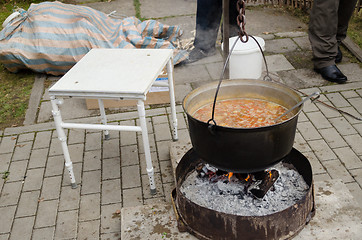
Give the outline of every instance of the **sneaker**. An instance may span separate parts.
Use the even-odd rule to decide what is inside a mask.
[[[186,64],[187,64],[195,62],[206,57],[212,56],[216,54],[216,50],[217,49],[213,48],[207,51],[198,48],[194,48],[189,54],[188,58],[184,61],[181,63]]]

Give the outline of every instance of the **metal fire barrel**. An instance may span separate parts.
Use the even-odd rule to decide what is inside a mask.
[[[315,213],[314,204],[314,195],[312,174],[312,170],[309,162],[307,158],[299,152],[293,148],[292,152],[282,161],[292,165],[302,176],[309,187],[304,197],[293,205],[281,211],[269,215],[259,216],[243,216],[223,213],[200,206],[191,201],[184,196],[180,190],[180,187],[190,172],[194,170],[197,165],[203,161],[201,160],[192,148],[180,161],[176,169],[176,180],[177,182],[174,200],[176,207],[176,213],[179,220],[179,227],[180,231],[185,230],[199,238],[204,240],[209,239],[228,240],[239,239],[256,239],[261,240],[266,239],[270,240],[285,239],[290,239],[300,232],[309,221]]]

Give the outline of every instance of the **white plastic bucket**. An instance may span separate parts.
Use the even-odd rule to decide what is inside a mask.
[[[244,43],[239,40],[237,36],[229,38],[229,51],[230,51],[235,41],[238,40],[231,54],[229,62],[229,69],[230,79],[256,79],[260,78],[262,71],[263,63],[263,59],[262,54],[257,44],[253,38],[249,37],[248,42]],[[255,37],[264,52],[265,49],[265,44],[264,40],[260,37]]]

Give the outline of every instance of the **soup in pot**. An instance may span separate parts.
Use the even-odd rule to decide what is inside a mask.
[[[215,109],[214,119],[217,125],[222,126],[236,128],[250,128],[261,127],[275,124],[284,121],[291,117],[291,113],[278,120],[278,122],[276,122],[273,120],[288,110],[286,108],[276,103],[269,101],[259,99],[241,98],[236,99],[231,99],[219,101],[216,102]],[[212,102],[203,106],[197,110],[195,112],[192,116],[197,119],[206,122],[212,117],[212,112],[213,102]]]

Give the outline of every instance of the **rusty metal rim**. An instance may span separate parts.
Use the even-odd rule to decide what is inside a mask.
[[[176,205],[176,188],[174,188],[171,194],[171,201],[176,218],[178,230],[181,232],[188,232],[192,234],[198,238],[198,239],[205,240],[212,240],[212,238],[209,238],[196,231],[186,223],[182,216],[179,213],[179,211]],[[303,229],[310,221],[314,216],[315,215],[314,196],[314,185],[312,185],[312,189],[313,207],[310,214],[310,217],[306,219],[305,225],[302,225],[292,233],[281,240],[289,240],[293,238],[300,233]]]

